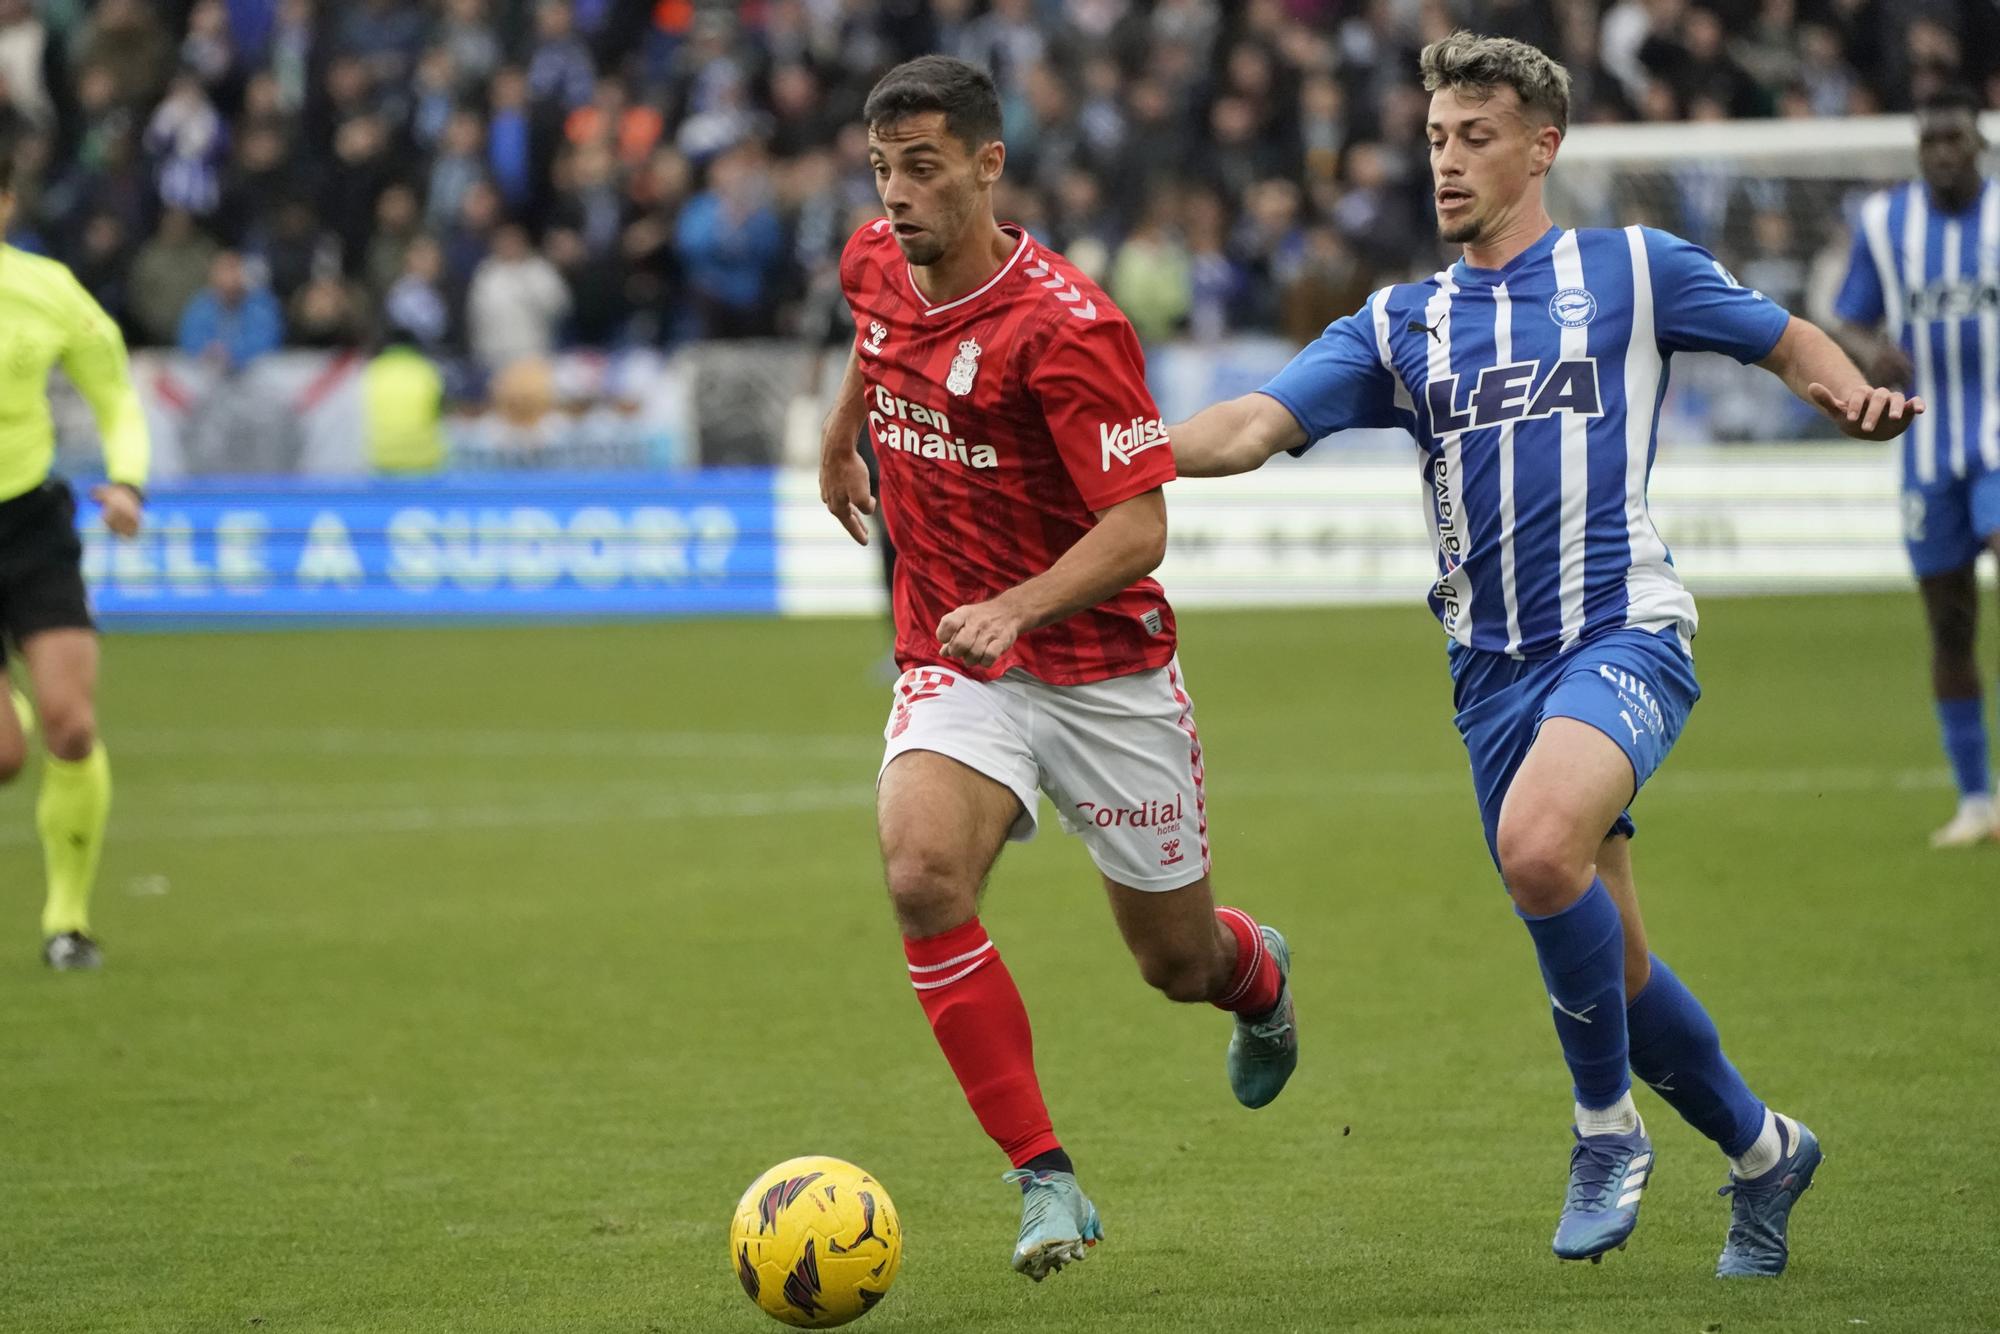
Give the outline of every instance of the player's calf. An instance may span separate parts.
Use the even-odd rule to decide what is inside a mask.
[[[0,785],[17,777],[26,763],[28,739],[35,729],[35,716],[31,703],[21,691],[8,686],[9,706],[0,712]]]
[[[1154,942],[1142,947],[1135,946],[1136,961],[1143,981],[1173,1002],[1193,1004],[1218,999],[1226,988],[1230,973],[1230,961],[1220,942],[1212,938],[1205,941],[1178,943]]]

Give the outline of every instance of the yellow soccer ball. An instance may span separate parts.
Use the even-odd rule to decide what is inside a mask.
[[[881,1184],[860,1168],[837,1158],[809,1156],[781,1162],[758,1177],[739,1200],[730,1229],[730,1261],[749,1299],[774,1318],[797,1328],[822,1329],[843,1325],[867,1313],[885,1296],[896,1276],[901,1257],[902,1233],[895,1207]]]

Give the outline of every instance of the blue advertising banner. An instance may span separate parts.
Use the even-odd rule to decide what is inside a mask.
[[[462,475],[414,480],[240,479],[180,482],[149,496],[146,531],[131,542],[112,538],[87,500],[80,505],[86,572],[97,614],[108,625],[143,625],[181,622],[660,616],[703,614],[769,614],[777,611],[777,551],[773,475],[765,470],[690,473]]]

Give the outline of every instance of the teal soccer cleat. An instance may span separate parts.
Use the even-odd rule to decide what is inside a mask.
[[[1068,1263],[1081,1262],[1104,1235],[1097,1211],[1081,1190],[1073,1173],[1016,1169],[1006,1173],[1002,1180],[1020,1185],[1023,1197],[1023,1214],[1019,1239],[1012,1255],[1012,1267],[1038,1283]]]
[[[1600,1262],[1607,1251],[1624,1248],[1637,1223],[1639,1206],[1653,1166],[1653,1148],[1643,1126],[1629,1134],[1582,1135],[1577,1132],[1571,1159],[1569,1190],[1553,1241],[1553,1251],[1560,1259]]]
[[[1227,1052],[1227,1068],[1230,1085],[1239,1102],[1250,1109],[1264,1107],[1278,1096],[1297,1067],[1298,1055],[1294,1005],[1289,984],[1289,948],[1283,936],[1271,926],[1261,926],[1260,930],[1265,946],[1275,958],[1282,979],[1277,1005],[1261,1018],[1238,1014]]]
[[[1783,1273],[1788,1263],[1788,1222],[1791,1209],[1810,1187],[1823,1155],[1817,1138],[1806,1126],[1778,1118],[1779,1135],[1792,1141],[1776,1167],[1748,1181],[1733,1178],[1719,1193],[1732,1198],[1731,1224],[1715,1273],[1718,1278],[1775,1277]]]

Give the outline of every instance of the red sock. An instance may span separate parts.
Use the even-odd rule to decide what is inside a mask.
[[[914,987],[936,1037],[982,1127],[1017,1168],[1042,1153],[1059,1148],[1034,1070],[1031,1027],[1018,989],[977,917],[942,935],[903,941]]]
[[[1214,1002],[1217,1007],[1231,1012],[1253,1015],[1264,1014],[1275,1007],[1280,996],[1281,980],[1275,959],[1266,947],[1257,923],[1241,910],[1227,906],[1216,908],[1216,918],[1236,937],[1237,951],[1235,965],[1222,997]]]

